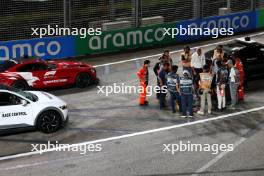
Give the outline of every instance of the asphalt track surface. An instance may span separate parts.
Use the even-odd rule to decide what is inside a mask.
[[[264,84],[262,79],[250,83],[245,102],[240,104],[236,111],[228,110],[224,112],[214,112],[209,116],[196,116],[195,120],[182,119],[178,113],[172,114],[170,110],[160,110],[155,95],[149,97],[150,105],[143,108],[137,106],[138,94],[112,94],[107,97],[103,94],[98,94],[97,85],[91,86],[85,89],[71,88],[49,91],[69,103],[70,113],[70,120],[67,127],[54,134],[45,135],[39,132],[26,130],[7,134],[0,137],[0,176],[26,176],[30,175],[51,176],[62,176],[67,175],[90,176],[125,176],[129,175],[152,176],[195,175],[223,175],[264,176],[264,143],[263,139],[264,115]],[[158,59],[158,55],[165,48],[161,48],[131,53],[97,57],[89,60],[93,65],[97,65],[98,75],[101,80],[99,86],[113,85],[113,83],[138,86],[136,73],[145,58],[150,59],[153,65]],[[84,154],[72,151],[63,152],[49,151],[42,154],[31,152],[32,148],[31,144],[47,144],[49,140],[53,142],[58,141],[63,144],[75,144],[80,147],[90,143],[102,144],[102,152],[88,152]],[[164,144],[170,144],[187,143],[188,141],[194,144],[234,144],[234,150],[229,152],[220,152],[216,155],[206,151],[187,152],[178,152],[172,153],[164,151]],[[214,48],[217,42],[224,42],[229,39],[221,39],[213,41],[192,44],[191,47],[206,45],[202,47],[205,51]],[[179,59],[179,52],[175,52],[183,46],[168,47],[172,52],[173,62],[178,63]],[[252,38],[264,44],[264,37],[262,33]],[[156,78],[150,68],[151,85],[156,85]],[[118,62],[129,59],[133,61]],[[106,63],[119,62],[114,64]]]

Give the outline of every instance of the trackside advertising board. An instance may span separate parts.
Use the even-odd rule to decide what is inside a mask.
[[[122,50],[158,46],[162,46],[170,44],[177,44],[178,42],[189,41],[193,41],[211,37],[202,35],[198,36],[178,35],[174,38],[168,35],[163,35],[165,31],[164,28],[178,28],[181,26],[186,28],[190,26],[198,28],[233,28],[235,33],[249,31],[264,28],[264,9],[251,12],[244,12],[221,16],[211,17],[200,19],[183,21],[172,23],[163,24],[144,27],[134,28],[103,32],[101,36],[88,36],[85,38],[81,38],[77,36],[48,37],[46,38],[25,40],[7,41],[0,42],[0,61],[21,57],[25,55],[42,58],[43,59],[57,59],[90,54],[96,54],[114,52],[118,52]]]
[[[245,12],[243,13],[239,13],[228,15],[212,17],[204,18],[206,19],[190,20],[176,23],[176,28],[180,28],[181,25],[184,28],[188,28],[189,25],[192,28],[198,28],[203,29],[203,31],[207,28],[211,29],[211,30],[215,28],[219,29],[222,28],[228,29],[232,28],[234,33],[253,30],[257,28],[257,13],[253,12]],[[177,41],[191,41],[205,38],[209,38],[210,36],[201,34],[203,35],[190,36],[192,35],[177,35]]]
[[[264,9],[262,9],[256,12],[257,14],[257,28],[264,28]]]
[[[12,41],[0,42],[0,61],[2,61],[14,58],[19,58],[24,56],[25,55],[42,58],[43,59],[50,59],[65,58],[73,56],[75,56],[75,49],[74,44],[75,46],[74,39],[76,37],[70,36],[65,36],[63,37],[53,37],[37,39]]]
[[[171,43],[175,43],[175,39],[173,39],[169,36],[164,36],[164,28],[170,28],[175,26],[175,22],[170,24],[165,24],[145,27],[135,28],[131,28],[122,30],[108,31],[103,32],[101,36],[91,36],[83,39],[81,38],[77,38],[76,43],[76,53],[79,55],[89,54],[102,53],[118,51],[125,49],[129,49],[142,48],[146,47],[162,45]]]

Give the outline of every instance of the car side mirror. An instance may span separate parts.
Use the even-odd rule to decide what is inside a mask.
[[[26,106],[30,103],[27,101],[22,99],[21,102],[22,107],[23,106]]]

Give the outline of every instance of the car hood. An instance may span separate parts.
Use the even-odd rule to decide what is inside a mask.
[[[15,79],[22,77],[20,75],[15,72],[2,72],[1,74],[0,72],[0,77],[11,78],[17,78]]]
[[[37,96],[38,97],[38,101],[36,102],[41,103],[48,103],[52,102],[51,106],[52,105],[59,104],[67,104],[64,101],[57,97],[49,93],[41,91],[26,91],[29,92]]]
[[[59,67],[68,66],[72,66],[70,67],[74,66],[78,67],[81,66],[92,67],[90,68],[94,67],[86,63],[82,62],[68,61],[58,61],[54,60],[56,61],[49,61],[49,63],[55,64],[59,66]]]

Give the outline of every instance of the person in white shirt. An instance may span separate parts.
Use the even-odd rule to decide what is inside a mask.
[[[206,65],[206,62],[204,54],[203,55],[202,50],[203,49],[199,48],[192,54],[191,61],[191,66],[193,71],[195,86],[198,86],[199,80],[199,74],[203,72],[203,66]]]

